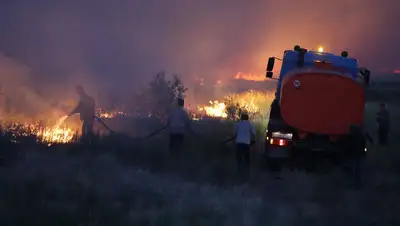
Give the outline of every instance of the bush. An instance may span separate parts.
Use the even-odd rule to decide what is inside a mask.
[[[134,115],[149,116],[155,117],[163,121],[165,120],[167,116],[168,110],[177,98],[184,98],[187,90],[184,86],[179,75],[172,75],[172,79],[167,79],[167,74],[164,72],[159,72],[150,82],[148,86],[140,93],[136,95],[135,100],[135,104],[134,109],[129,109],[135,113]]]
[[[269,113],[270,109],[270,105],[274,99],[274,95],[270,92],[250,90],[242,93],[228,95],[224,101],[226,108],[226,112],[229,119],[234,120],[239,120],[242,113],[247,113],[251,121],[255,124],[256,130],[258,135],[263,136],[268,122]]]

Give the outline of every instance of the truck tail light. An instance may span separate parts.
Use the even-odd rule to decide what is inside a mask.
[[[271,138],[270,140],[270,144],[272,145],[285,146],[286,146],[288,142],[286,141],[288,140],[279,139],[275,139]]]

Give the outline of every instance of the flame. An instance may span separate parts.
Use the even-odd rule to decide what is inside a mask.
[[[57,122],[54,126],[45,126],[38,122],[34,123],[7,122],[3,122],[1,125],[2,132],[10,133],[14,138],[18,137],[31,136],[37,136],[37,142],[42,143],[52,144],[57,143],[70,143],[74,141],[78,134],[74,131],[77,131],[65,125],[61,127],[67,116],[62,116]]]
[[[210,106],[199,106],[198,109],[200,111],[204,111],[207,116],[223,118],[227,118],[227,113],[225,112],[226,108],[225,103],[220,103],[220,102],[216,100],[214,101],[210,101]]]
[[[123,115],[127,115],[127,113],[120,111],[107,111],[103,109],[99,109],[98,108],[97,113],[100,118],[107,119],[115,118],[116,116]]]
[[[263,75],[247,74],[240,72],[239,72],[235,75],[234,79],[240,80],[239,79],[243,80],[254,81],[258,81],[258,82],[267,80],[265,76]]]
[[[271,92],[266,92],[250,90],[242,93],[235,94],[231,94],[225,97],[223,101],[214,100],[209,102],[209,105],[199,105],[198,110],[199,114],[194,116],[196,118],[202,118],[198,116],[203,114],[210,117],[221,118],[228,118],[229,112],[237,118],[239,114],[238,115],[238,111],[244,112],[248,113],[251,117],[267,117],[267,113],[269,112],[270,105],[274,98],[274,94]]]
[[[42,129],[41,129],[35,134],[38,136],[38,140],[44,143],[68,143],[72,142],[75,136],[75,131],[70,128],[64,127],[65,128],[60,128],[61,126],[68,117],[69,116],[62,116],[53,127],[46,127]]]

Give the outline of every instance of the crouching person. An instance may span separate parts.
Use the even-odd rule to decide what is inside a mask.
[[[235,129],[236,156],[237,161],[237,165],[239,173],[245,172],[247,174],[249,173],[250,167],[250,151],[251,145],[255,143],[256,135],[255,129],[253,125],[249,122],[249,118],[248,114],[243,113],[239,122],[236,124]]]
[[[184,108],[184,100],[182,99],[178,99],[178,107],[172,110],[170,113],[168,120],[168,127],[170,132],[169,147],[169,152],[172,154],[180,152],[184,141],[186,130],[191,130],[191,128],[190,124],[191,120],[188,113]]]

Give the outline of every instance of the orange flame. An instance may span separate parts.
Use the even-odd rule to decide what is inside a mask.
[[[50,143],[67,143],[72,142],[75,135],[75,131],[73,129],[65,127],[63,129],[61,126],[67,118],[69,116],[62,116],[58,121],[53,127],[47,127],[38,131],[36,135],[38,135],[39,139],[41,142]]]
[[[265,76],[265,75],[246,74],[241,72],[239,72],[235,75],[234,79],[240,80],[255,81],[259,82],[261,81],[265,81],[268,79]]]
[[[204,111],[207,116],[215,117],[220,118],[227,118],[226,108],[225,103],[214,100],[216,101],[209,101],[210,105],[208,106],[198,106],[198,110],[200,111]]]

